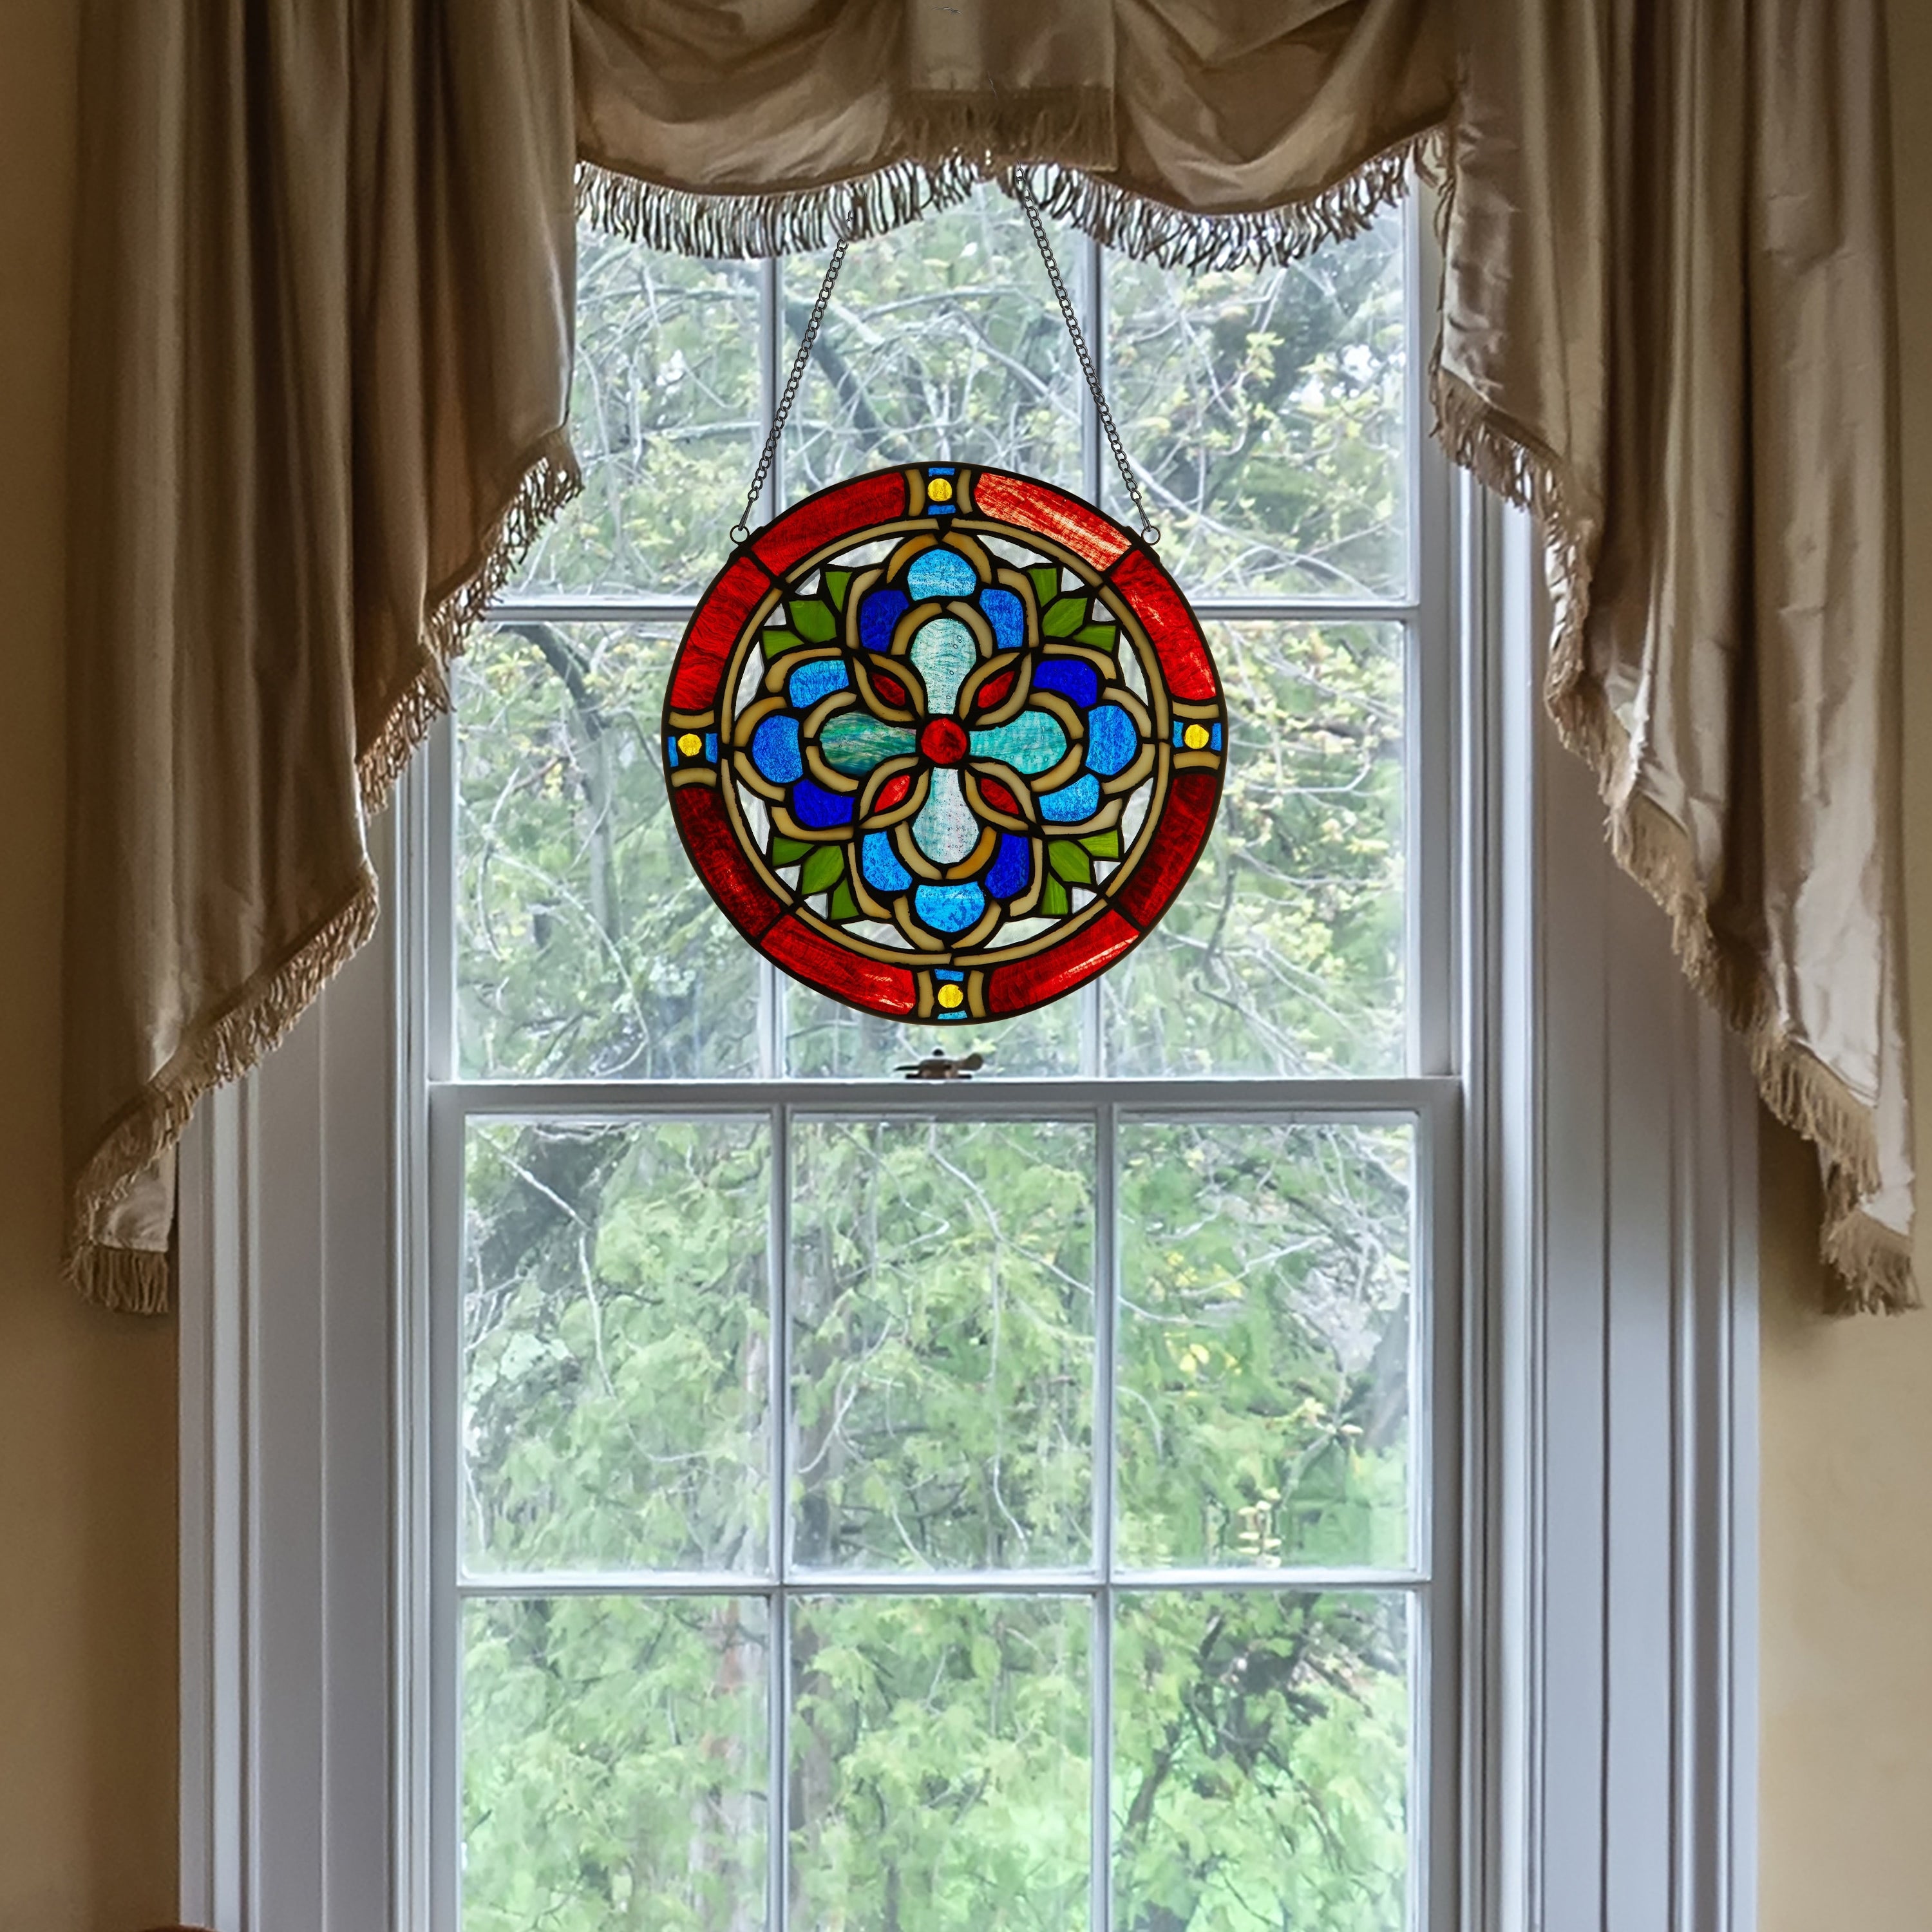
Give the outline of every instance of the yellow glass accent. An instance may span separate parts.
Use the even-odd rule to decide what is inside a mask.
[[[703,740],[700,735],[694,732],[687,732],[680,735],[677,741],[677,747],[681,754],[688,757],[697,755],[703,748]]]
[[[1186,725],[1183,734],[1183,742],[1186,749],[1198,750],[1206,748],[1210,742],[1210,734],[1208,727],[1198,722]]]
[[[940,986],[937,992],[937,1000],[940,1006],[948,1010],[959,1007],[965,1000],[963,988],[956,983],[947,982]]]
[[[951,479],[942,477],[931,478],[927,484],[927,494],[929,500],[941,502],[950,501],[954,495],[954,487]]]

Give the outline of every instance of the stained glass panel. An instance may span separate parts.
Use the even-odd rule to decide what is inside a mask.
[[[1207,841],[1226,760],[1227,721],[1210,654],[1187,605],[1145,547],[1078,500],[1036,481],[962,464],[927,464],[844,482],[784,514],[736,555],[692,619],[673,672],[662,742],[675,814],[694,866],[745,938],[807,986],[879,1016],[956,1027],[1025,1011],[1072,990],[1118,959],[1155,925]]]

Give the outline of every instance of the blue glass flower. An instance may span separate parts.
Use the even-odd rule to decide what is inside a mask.
[[[1107,620],[1049,636],[1042,626],[1040,575],[1004,566],[969,536],[952,532],[944,541],[914,538],[883,566],[856,573],[844,587],[842,635],[782,654],[766,675],[770,695],[740,714],[741,742],[771,803],[776,853],[832,844],[848,848],[834,885],[828,863],[800,858],[802,891],[826,890],[830,917],[890,921],[916,947],[984,942],[1007,920],[1065,910],[1064,889],[1049,868],[1047,840],[1102,834],[1118,823],[1121,798],[1150,755],[1151,729],[1144,706],[1118,683],[1117,634]]]

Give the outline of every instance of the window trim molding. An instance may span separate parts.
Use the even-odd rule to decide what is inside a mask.
[[[1454,810],[1465,827],[1462,970],[1463,1064],[1484,1070],[1464,1120],[1473,1187],[1463,1214],[1462,1412],[1489,1424],[1463,1430],[1461,1633],[1436,1708],[1455,1719],[1434,1754],[1436,1776],[1460,1785],[1460,1844],[1438,1847],[1430,1931],[1750,1932],[1756,1922],[1756,1112],[1742,1055],[1683,984],[1657,916],[1610,860],[1588,775],[1557,746],[1536,700],[1544,622],[1528,526],[1460,478],[1450,533],[1464,692]],[[428,1267],[405,1246],[427,1223],[391,1178],[426,1187],[425,1121],[406,1096],[424,1090],[392,994],[422,973],[430,914],[406,891],[378,939],[260,1070],[206,1102],[183,1147],[180,1256],[180,1916],[230,1932],[423,1932],[433,1919],[425,1762],[438,1713],[428,1708],[428,1446],[404,1426],[423,1399]],[[387,880],[430,832],[420,773],[375,831]]]
[[[1486,1634],[1464,1646],[1462,1932],[1754,1932],[1757,1922],[1758,1105],[1744,1053],[1684,980],[1656,910],[1613,862],[1590,775],[1559,743],[1540,703],[1549,598],[1531,526],[1460,478],[1463,508],[1466,968],[1486,1010],[1468,1004],[1465,1022],[1495,1043],[1470,1093],[1472,1193],[1465,1335],[1467,1412],[1490,1423],[1465,1434],[1465,1629]]]

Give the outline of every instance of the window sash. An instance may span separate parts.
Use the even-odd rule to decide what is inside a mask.
[[[435,1724],[433,1815],[452,1835],[434,1854],[436,1932],[454,1932],[461,1771],[455,1688],[465,1604],[536,1595],[762,1598],[772,1622],[768,1688],[776,1812],[768,1826],[770,1932],[786,1928],[790,1604],[806,1595],[1084,1595],[1093,1605],[1089,1669],[1093,1692],[1090,1932],[1112,1926],[1112,1611],[1122,1594],[1207,1588],[1289,1594],[1340,1588],[1408,1598],[1410,1925],[1426,1926],[1456,1832],[1451,1758],[1458,1684],[1436,1661],[1456,1654],[1462,1082],[1455,1070],[1454,626],[1450,599],[1447,470],[1422,434],[1423,352],[1419,322],[1425,224],[1406,209],[1407,593],[1385,598],[1209,597],[1192,600],[1205,621],[1400,622],[1404,638],[1405,1077],[1125,1078],[1102,1074],[1100,983],[1080,989],[1082,1075],[955,1083],[784,1076],[779,969],[760,961],[760,1079],[482,1081],[456,1078],[456,783],[452,733],[439,733],[430,757],[430,972],[427,995],[432,1556],[429,1576]],[[771,1123],[771,1332],[768,1460],[771,1516],[764,1569],[711,1575],[641,1572],[466,1574],[459,1558],[461,1269],[466,1130],[472,1120],[691,1120],[760,1116]],[[794,1120],[838,1118],[1091,1121],[1096,1130],[1092,1565],[1022,1573],[919,1570],[880,1575],[794,1565],[790,1550],[789,1140]],[[1277,1569],[1136,1571],[1116,1563],[1117,1129],[1124,1119],[1216,1123],[1409,1125],[1412,1130],[1407,1562],[1400,1566],[1285,1564]],[[500,620],[685,622],[699,600],[639,593],[504,598],[492,610]],[[760,278],[762,436],[784,367],[777,263],[764,263]],[[1103,251],[1086,242],[1078,292],[1084,329],[1106,358]],[[1106,450],[1091,396],[1078,394],[1084,486],[1097,502]],[[781,449],[759,511],[767,519],[786,498]]]

